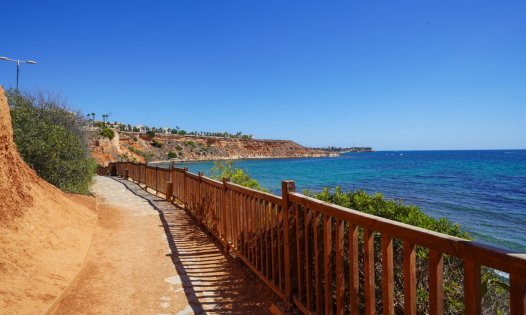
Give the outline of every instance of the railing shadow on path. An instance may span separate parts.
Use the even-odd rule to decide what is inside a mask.
[[[203,231],[195,220],[188,215],[185,210],[164,199],[145,191],[144,188],[133,182],[117,177],[109,177],[125,186],[132,193],[148,202],[158,213],[171,251],[170,257],[179,277],[173,277],[175,283],[181,284],[194,314],[216,313],[225,314],[258,314],[267,313],[270,305],[279,299],[271,290],[243,265],[241,261],[225,254],[217,240]]]

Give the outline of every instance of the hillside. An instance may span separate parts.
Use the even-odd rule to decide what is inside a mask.
[[[80,270],[91,240],[96,218],[94,201],[92,197],[67,195],[42,179],[22,160],[14,145],[10,111],[3,89],[0,86],[0,300],[0,314],[42,314],[60,295]]]
[[[188,136],[168,134],[157,134],[154,138],[150,138],[143,134],[128,132],[117,133],[113,140],[100,136],[97,128],[91,131],[90,152],[99,164],[103,165],[120,159],[139,162],[159,160],[169,160],[171,156],[175,161],[188,161],[257,158],[284,158],[307,157],[336,156],[336,153],[307,148],[289,140],[266,140],[197,136]],[[161,144],[156,146],[151,143]]]

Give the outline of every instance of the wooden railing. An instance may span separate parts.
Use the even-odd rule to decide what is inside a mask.
[[[417,278],[416,257],[417,247],[423,248],[427,255],[428,310],[430,314],[442,314],[444,305],[443,264],[445,255],[461,260],[463,267],[464,314],[481,314],[481,267],[486,266],[509,274],[510,314],[526,314],[526,256],[487,246],[463,239],[442,234],[323,202],[295,192],[294,181],[282,181],[282,196],[261,192],[225,181],[219,182],[181,168],[166,169],[131,163],[116,163],[111,166],[112,174],[127,177],[151,189],[163,193],[168,200],[179,200],[197,221],[223,244],[226,249],[238,257],[288,305],[294,304],[302,313],[331,314],[358,313],[374,314],[380,311],[386,314],[395,314],[395,277],[403,279],[403,310],[405,314],[417,314]],[[392,249],[401,248],[401,259],[396,259]],[[380,255],[375,255],[375,246],[381,247]]]

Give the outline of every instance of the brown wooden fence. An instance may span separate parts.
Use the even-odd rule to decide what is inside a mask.
[[[331,314],[360,314],[360,307],[367,314],[376,314],[378,304],[384,314],[395,314],[394,280],[397,269],[403,279],[403,309],[405,314],[417,314],[417,289],[416,246],[426,248],[428,265],[428,301],[430,314],[442,314],[444,305],[443,264],[445,255],[462,259],[463,265],[464,314],[481,314],[481,267],[485,266],[509,273],[511,314],[526,314],[526,256],[427,230],[320,201],[295,192],[294,181],[282,181],[282,196],[261,192],[231,183],[226,180],[219,182],[181,168],[166,169],[139,164],[122,162],[112,165],[117,175],[127,177],[156,191],[165,194],[168,200],[176,199],[183,203],[187,211],[206,229],[238,257],[288,305],[293,303],[302,313]],[[398,262],[401,266],[395,267],[393,249],[395,242],[402,249],[403,260]],[[381,257],[375,256],[375,238],[381,250]],[[381,277],[380,286],[375,280]]]

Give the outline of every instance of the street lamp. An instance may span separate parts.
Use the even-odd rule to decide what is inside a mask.
[[[11,59],[7,57],[0,57],[0,60],[2,60],[16,62],[17,66],[17,79],[16,88],[18,91],[19,79],[19,74],[20,64],[23,63],[32,64],[36,64],[36,62],[32,60],[23,60]]]

